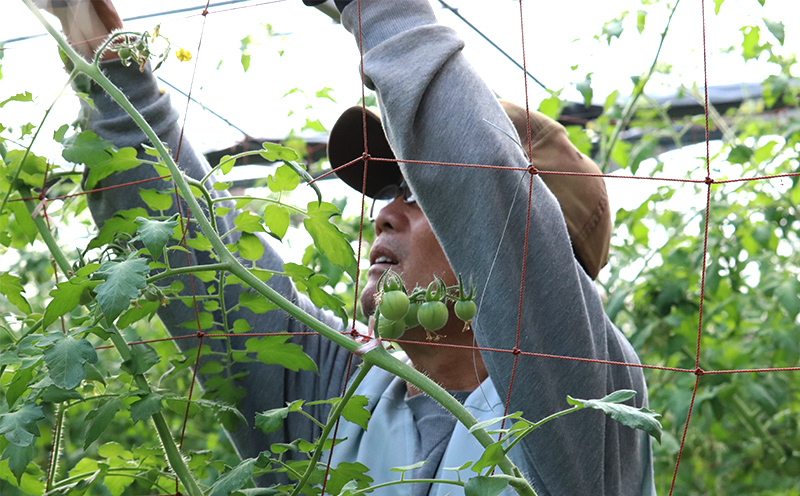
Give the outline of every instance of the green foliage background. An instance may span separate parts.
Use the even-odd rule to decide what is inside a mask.
[[[138,306],[129,311],[127,301],[92,300],[82,308],[76,301],[101,282],[89,275],[101,269],[98,265],[70,283],[56,277],[49,252],[37,238],[37,228],[23,202],[5,203],[0,215],[0,247],[5,265],[0,276],[0,416],[0,493],[5,494],[42,494],[55,438],[61,439],[57,474],[70,494],[142,494],[174,492],[174,482],[147,416],[155,407],[151,397],[137,393],[133,374],[142,369],[157,390],[172,432],[180,432],[195,355],[181,356],[170,341],[138,346],[136,363],[124,363],[113,349],[92,350],[105,341],[101,331],[91,328],[90,312],[130,312],[122,333],[128,342],[168,335],[152,314],[161,297],[178,298],[167,289],[152,302],[141,286],[146,267],[126,284]],[[797,176],[712,185],[706,212],[706,184],[662,183],[641,206],[617,211],[610,267],[600,278],[609,315],[627,335],[646,364],[694,370],[703,266],[705,270],[700,367],[707,371],[792,367],[800,365],[798,236],[800,192]],[[676,494],[800,494],[800,447],[798,371],[701,375],[676,485]],[[799,131],[796,56],[783,50],[784,26],[777,20],[763,19],[752,26],[741,26],[741,44],[730,51],[775,69],[762,85],[765,92],[722,114],[711,110],[711,126],[723,131],[723,143],[713,147],[710,177],[736,179],[797,172]],[[584,128],[570,127],[570,136],[587,152],[594,150],[604,171],[616,164],[625,174],[705,177],[705,148],[682,150],[680,166],[660,155],[659,139],[677,141],[704,118],[688,115],[678,122],[665,119],[665,110],[646,97],[647,83],[673,70],[667,62],[647,60],[631,94],[595,95],[589,75],[576,77],[575,87],[588,101],[606,101],[602,114]],[[211,486],[225,469],[240,463],[223,430],[237,415],[220,400],[233,404],[238,393],[213,382],[192,406],[183,451],[200,482]],[[663,442],[654,445],[657,489],[665,495],[669,490],[696,377],[692,373],[647,370],[651,408],[663,414]],[[300,266],[287,268],[302,288],[343,315],[353,314],[354,285],[342,243],[328,254],[311,244]],[[47,159],[34,155],[21,162],[39,124],[0,122],[1,193],[18,199],[25,190],[41,188]],[[80,196],[52,205],[48,212],[59,225],[86,232],[82,249],[88,259],[112,245],[130,255],[130,247],[111,232],[95,232],[87,216],[85,199]],[[344,200],[336,200],[325,211],[303,215],[280,204],[246,204],[255,219],[241,219],[241,232],[264,231],[283,237],[288,216],[293,226],[321,219],[320,229],[328,229],[327,214],[343,210]],[[676,3],[644,1],[637,13],[625,13],[599,26],[598,43],[614,43],[623,34],[658,29],[647,24],[649,14],[672,11]],[[60,181],[49,189],[50,195],[76,192],[81,170],[60,168],[50,177]],[[296,186],[280,171],[262,189],[276,199]],[[41,318],[49,325],[48,343],[23,340],[22,332]],[[336,221],[348,242],[358,238],[358,218]],[[539,109],[556,117],[564,103],[556,92]],[[0,95],[0,105],[25,105],[33,95]],[[620,122],[642,131],[637,141],[620,140]],[[115,225],[114,230],[136,233],[134,212]],[[242,40],[242,64],[245,70],[252,64],[249,36]],[[86,134],[83,153],[108,150]],[[245,235],[238,248],[245,259],[257,258]],[[120,170],[129,164],[126,150],[112,152]],[[55,139],[76,150],[65,127]],[[38,401],[14,410],[17,400],[34,394]],[[708,257],[702,258],[706,215],[708,219]],[[9,439],[32,437],[35,443],[23,448]],[[304,157],[304,146],[294,137],[287,143]],[[78,269],[84,267],[74,250],[69,254]],[[53,430],[61,417],[66,418],[60,435]],[[715,11],[726,9],[723,0],[714,0]],[[58,369],[58,361],[82,365]],[[61,336],[62,325],[77,338]],[[683,87],[684,94],[696,94],[696,87]],[[281,210],[267,215],[270,205]],[[317,98],[331,98],[325,90]]]

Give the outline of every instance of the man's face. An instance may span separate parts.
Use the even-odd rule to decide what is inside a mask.
[[[379,278],[385,271],[390,269],[401,275],[406,288],[410,293],[416,285],[425,288],[433,279],[434,275],[442,277],[448,285],[456,284],[456,279],[443,251],[432,231],[429,222],[416,203],[405,203],[401,195],[380,210],[375,220],[376,237],[370,253],[370,266],[366,285],[361,294],[362,311],[366,315],[373,315],[376,307],[374,297],[378,290],[377,285]]]

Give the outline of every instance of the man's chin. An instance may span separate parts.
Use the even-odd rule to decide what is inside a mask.
[[[376,310],[375,295],[377,290],[376,283],[368,282],[362,291],[360,298],[361,308],[362,314],[366,317],[372,316]]]

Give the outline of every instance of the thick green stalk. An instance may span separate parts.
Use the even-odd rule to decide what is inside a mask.
[[[23,1],[57,42],[73,63],[76,71],[83,72],[100,86],[126,111],[145,134],[165,162],[179,191],[186,202],[200,228],[214,249],[221,263],[229,263],[231,273],[285,311],[292,317],[337,344],[353,352],[358,352],[362,345],[319,321],[298,307],[247,270],[228,250],[195,198],[183,173],[178,167],[168,150],[151,127],[127,98],[102,72],[97,66],[87,62],[69,45],[41,15],[30,0]],[[380,345],[361,355],[364,363],[378,366],[411,383],[436,400],[469,429],[478,422],[458,401],[432,380],[409,365],[393,357]],[[521,477],[520,472],[506,456],[498,466],[507,475]],[[484,448],[496,442],[485,430],[481,429],[472,433]],[[520,495],[535,496],[535,492],[528,483],[525,487],[514,487]]]

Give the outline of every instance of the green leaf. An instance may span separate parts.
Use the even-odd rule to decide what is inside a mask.
[[[0,293],[6,296],[7,299],[21,311],[26,314],[31,313],[31,306],[22,294],[25,290],[20,283],[20,278],[7,272],[0,275]]]
[[[756,26],[746,26],[741,28],[743,35],[742,50],[743,48],[743,57],[745,61],[757,58],[764,48],[759,44],[760,36],[760,28]]]
[[[464,486],[465,496],[496,496],[502,492],[507,487],[508,483],[508,479],[490,476],[477,476],[468,480]]]
[[[256,413],[255,427],[267,434],[279,430],[283,425],[285,419],[290,411],[290,407],[285,407],[274,409],[261,413]]]
[[[172,237],[174,229],[178,224],[177,214],[170,219],[161,221],[148,219],[143,217],[137,217],[134,221],[137,225],[138,238],[141,240],[154,260],[159,259],[167,243]]]
[[[469,428],[468,432],[471,433],[481,429],[485,429],[490,427],[501,422],[506,419],[521,419],[521,412],[516,412],[505,416],[497,417],[479,422]]]
[[[149,393],[142,396],[130,406],[130,413],[134,424],[141,420],[149,418],[154,414],[159,412],[162,408],[161,402],[162,396],[156,393]]]
[[[93,131],[84,131],[77,135],[74,139],[62,152],[62,157],[66,160],[73,163],[90,164],[101,163],[109,160],[111,155],[110,150],[113,146],[112,142],[99,138]]]
[[[426,461],[422,461],[409,465],[390,468],[390,471],[404,473],[408,471],[412,471],[422,467],[428,462]]]
[[[502,445],[502,441],[498,441],[487,447],[479,459],[471,468],[472,471],[479,473],[485,468],[490,467],[494,467],[502,461],[505,455],[505,453]]]
[[[607,415],[624,425],[635,429],[639,429],[643,430],[660,442],[661,438],[662,427],[658,419],[661,415],[654,412],[644,407],[638,408],[620,403],[633,397],[637,392],[630,390],[618,390],[601,399],[589,400],[576,399],[568,396],[567,400],[569,404],[581,406],[583,408],[591,408],[603,411]]]
[[[41,407],[29,403],[25,403],[17,411],[0,414],[0,434],[3,434],[9,442],[20,447],[31,446],[40,435],[39,429],[36,423],[45,418]]]
[[[245,319],[238,319],[233,323],[232,330],[235,333],[244,333],[250,331],[252,328],[249,322]]]
[[[715,15],[718,15],[720,11],[721,5],[723,4],[724,0],[713,0],[715,5]]]
[[[605,23],[602,29],[602,38],[604,36],[609,46],[612,38],[619,38],[619,37],[623,31],[623,20],[627,15],[629,11],[625,11],[619,17]]]
[[[139,189],[139,195],[152,211],[164,211],[169,209],[172,207],[173,197],[171,193],[164,192],[154,189]]]
[[[238,242],[239,255],[244,259],[254,261],[258,260],[263,256],[265,249],[263,244],[259,237],[254,234],[247,232],[243,232]]]
[[[77,391],[73,389],[69,390],[61,388],[53,384],[51,384],[42,390],[41,394],[39,397],[43,402],[58,403],[75,399],[83,399],[83,396]]]
[[[230,155],[224,155],[220,160],[218,164],[219,169],[221,170],[223,174],[228,174],[233,168],[235,164],[235,160],[232,159]]]
[[[266,232],[266,230],[261,222],[261,220],[258,216],[254,215],[249,211],[242,211],[234,220],[234,225],[237,231],[252,233],[259,232]]]
[[[285,235],[290,224],[290,214],[287,208],[274,204],[268,204],[264,210],[264,221],[270,233],[278,239],[282,239]]]
[[[34,444],[32,444],[25,446],[19,446],[10,442],[3,452],[2,458],[0,459],[9,461],[9,468],[14,476],[16,476],[17,484],[21,484],[21,480],[29,465],[32,461],[37,450]]]
[[[239,305],[244,307],[255,313],[261,313],[278,308],[277,306],[268,300],[262,295],[255,292],[243,291],[239,296]]]
[[[585,107],[590,107],[592,102],[593,95],[593,91],[591,85],[591,80],[592,72],[586,75],[584,80],[576,84],[576,88],[582,95],[584,99],[584,103]]]
[[[772,21],[765,18],[763,20],[771,34],[779,41],[780,45],[784,45],[785,37],[785,27],[783,22],[777,21]]]
[[[738,145],[731,149],[727,159],[731,164],[745,164],[750,160],[754,153],[753,149],[745,145]]]
[[[6,387],[5,391],[7,403],[11,408],[28,388],[36,373],[33,367],[30,368],[18,369],[15,373],[11,381]]]
[[[80,303],[80,297],[84,290],[90,290],[101,283],[98,281],[93,281],[83,277],[73,277],[72,279],[57,284],[55,288],[49,292],[53,298],[47,306],[44,313],[43,322],[44,326],[47,327],[60,317],[74,310]]]
[[[279,166],[274,175],[268,176],[267,180],[267,184],[270,190],[276,193],[280,193],[284,191],[293,191],[299,184],[300,177],[294,172],[292,168],[287,165]]]
[[[47,160],[43,157],[38,156],[32,153],[25,154],[24,150],[11,150],[6,155],[7,167],[9,171],[15,171],[20,169],[19,176],[19,180],[27,184],[37,188],[41,188],[44,181],[44,175],[48,168]],[[28,210],[23,208],[26,212]]]
[[[336,206],[327,202],[318,203],[310,202],[307,207],[308,218],[304,219],[303,223],[309,233],[312,237],[317,248],[321,252],[334,264],[345,270],[353,280],[355,279],[356,261],[354,252],[345,235],[329,220],[340,213]]]
[[[268,364],[277,364],[294,371],[302,370],[317,371],[317,367],[313,360],[302,351],[302,346],[285,342],[291,337],[287,336],[267,336],[269,337],[255,338],[248,339],[245,344],[248,352],[257,352],[257,359],[263,363]]]
[[[332,88],[328,87],[324,87],[324,88],[315,92],[315,96],[318,98],[323,98],[328,99],[336,104],[336,100],[329,94],[334,90]]]
[[[123,261],[110,261],[103,263],[95,273],[105,281],[95,288],[98,304],[107,321],[112,322],[125,310],[130,306],[130,300],[135,298],[139,295],[139,291],[146,287],[146,276],[150,271],[146,258],[131,258]]]
[[[262,157],[271,162],[280,161],[293,161],[299,158],[297,152],[290,148],[285,147],[277,143],[266,142],[262,143],[263,150],[260,154]]]
[[[96,407],[89,411],[85,418],[86,426],[84,441],[84,451],[105,432],[118,411],[122,409],[122,402],[117,398],[108,398],[100,401]]]
[[[26,92],[20,93],[8,98],[0,103],[0,109],[6,104],[13,101],[20,102],[33,102],[33,94],[27,91]]]
[[[46,336],[50,339],[51,335],[54,343],[44,351],[44,360],[49,371],[49,375],[54,384],[64,389],[73,389],[81,383],[86,376],[83,364],[87,362],[96,363],[98,358],[93,346],[86,339],[75,339],[60,332],[56,331]]]
[[[256,461],[253,457],[243,461],[233,469],[225,474],[217,480],[211,488],[208,496],[227,496],[236,491],[249,482],[253,474],[253,467]]]
[[[136,375],[143,374],[160,362],[160,355],[149,344],[138,344],[130,347],[130,358],[122,362],[121,367],[124,371],[132,375]]]
[[[341,415],[348,421],[356,424],[366,431],[368,426],[369,419],[371,418],[371,412],[365,408],[368,404],[368,400],[365,396],[359,395],[353,395],[344,407]],[[332,403],[334,409],[341,400],[341,398],[334,398]]]
[[[637,26],[636,24],[637,29],[640,34],[642,33],[645,27],[645,23],[647,14],[647,11],[643,10],[638,10],[637,13]]]

